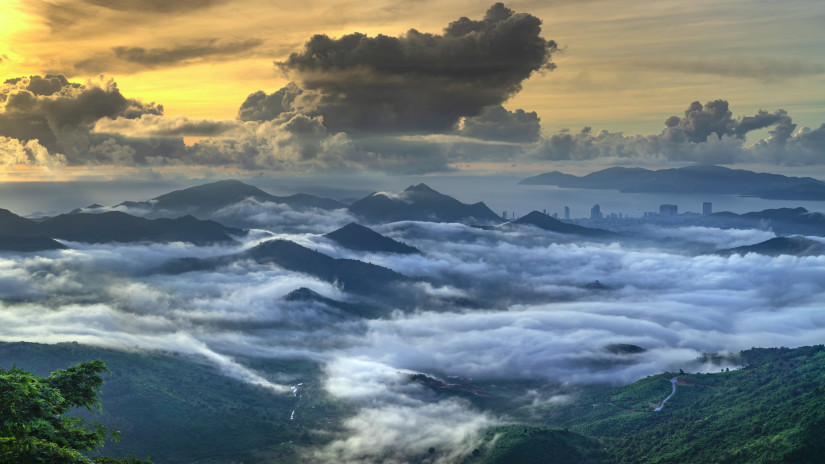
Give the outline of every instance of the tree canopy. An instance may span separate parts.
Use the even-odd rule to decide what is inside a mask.
[[[74,464],[135,463],[150,462],[127,458],[91,458],[87,455],[100,449],[107,438],[119,439],[119,432],[95,422],[90,424],[79,418],[66,415],[73,408],[86,408],[92,411],[100,411],[100,389],[103,383],[101,374],[110,371],[102,361],[97,360],[81,363],[63,370],[58,370],[45,377],[40,377],[17,367],[8,370],[0,368],[0,463],[30,464],[35,463]]]

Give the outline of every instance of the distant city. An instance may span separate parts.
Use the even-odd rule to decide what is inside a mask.
[[[652,220],[672,219],[679,218],[678,205],[672,204],[660,204],[658,212],[652,211],[645,211],[641,217],[631,216],[627,214],[611,212],[607,213],[602,212],[600,204],[595,204],[590,210],[590,214],[589,218],[570,218],[570,206],[564,206],[563,212],[563,216],[560,217],[558,212],[548,213],[546,208],[542,210],[543,213],[559,220],[575,222],[586,221],[606,221],[629,220],[639,221],[639,219]],[[709,215],[713,213],[712,202],[702,202],[702,215]],[[516,219],[517,215],[515,211],[502,211],[502,219],[506,220],[511,219]],[[699,215],[699,213],[686,212],[681,214],[690,217]]]

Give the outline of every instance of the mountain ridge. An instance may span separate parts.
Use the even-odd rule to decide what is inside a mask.
[[[684,193],[733,194],[770,199],[825,201],[825,182],[809,177],[793,177],[770,173],[761,173],[740,169],[734,169],[713,165],[694,165],[685,167],[654,170],[642,168],[613,167],[579,176],[553,171],[526,178],[519,181],[519,185],[554,185],[565,188],[602,189],[618,190],[623,193]]]

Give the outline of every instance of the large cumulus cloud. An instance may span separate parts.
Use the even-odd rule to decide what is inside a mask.
[[[70,82],[61,74],[8,79],[0,89],[0,135],[26,142],[36,141],[54,154],[61,153],[69,165],[79,165],[97,162],[92,147],[106,139],[92,137],[90,132],[96,122],[103,118],[136,118],[146,114],[159,115],[164,111],[162,106],[124,97],[113,80],[101,80],[82,84]]]
[[[582,160],[609,159],[615,162],[690,162],[708,164],[760,163],[783,165],[811,165],[825,163],[825,128],[821,127],[816,129],[804,128],[799,129],[787,112],[781,109],[771,112],[761,110],[754,115],[735,118],[726,100],[713,100],[703,105],[697,101],[691,103],[682,116],[671,116],[664,121],[665,127],[660,134],[627,136],[622,133],[603,130],[595,134],[589,126],[576,133],[563,131],[541,139],[538,143],[528,149],[531,157],[548,160]],[[750,132],[769,128],[769,137],[753,142],[747,141],[746,137]]]
[[[313,109],[324,115],[326,126],[335,131],[383,133],[391,132],[446,132],[463,116],[477,116],[486,106],[499,105],[521,89],[521,83],[536,71],[552,69],[551,54],[557,50],[555,43],[540,36],[541,20],[527,13],[516,13],[499,3],[492,6],[481,20],[473,20],[463,17],[449,24],[440,35],[420,32],[413,29],[398,37],[380,35],[372,37],[359,33],[349,34],[336,39],[317,34],[307,42],[303,51],[294,53],[278,64],[281,69],[297,77],[305,89],[319,93]]]

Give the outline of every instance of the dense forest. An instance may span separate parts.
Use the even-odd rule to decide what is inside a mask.
[[[410,382],[422,384],[437,395],[457,397],[503,418],[505,424],[488,429],[462,455],[433,449],[421,456],[410,456],[410,462],[442,462],[448,454],[453,461],[465,463],[555,462],[608,463],[818,463],[825,452],[825,346],[795,348],[752,349],[730,356],[711,356],[703,360],[742,367],[711,373],[668,372],[646,378],[623,387],[592,386],[570,390],[566,401],[542,403],[515,400],[537,386],[515,382],[486,387],[479,381],[448,385],[422,374],[410,376]],[[93,358],[104,361],[112,373],[103,377],[101,414],[76,408],[74,414],[120,430],[123,440],[105,443],[106,456],[151,456],[154,463],[300,462],[313,456],[313,450],[342,432],[339,424],[351,411],[346,404],[329,397],[319,387],[322,374],[317,365],[303,360],[250,362],[252,367],[273,377],[302,384],[303,390],[280,394],[230,377],[197,359],[166,353],[130,353],[72,344],[46,345],[23,343],[1,343],[2,369],[18,366],[41,376]]]

